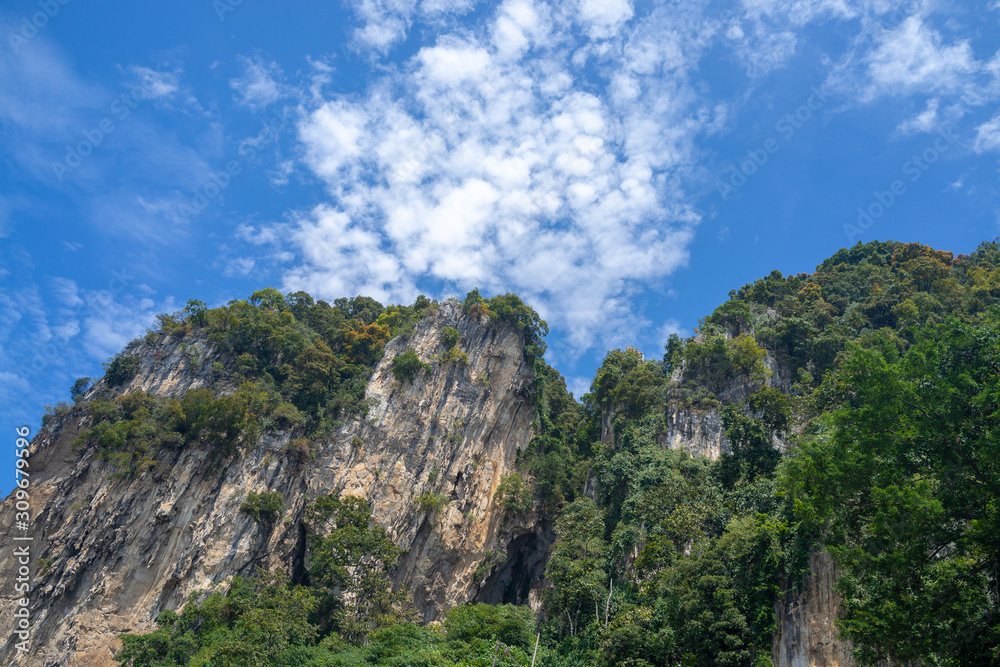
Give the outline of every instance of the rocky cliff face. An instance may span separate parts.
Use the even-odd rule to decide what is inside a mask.
[[[15,650],[16,598],[10,586],[4,587],[0,612],[0,663],[19,665],[111,665],[117,633],[149,630],[160,609],[177,609],[192,591],[224,587],[233,575],[250,573],[259,566],[284,569],[296,577],[305,567],[304,507],[320,495],[338,491],[368,498],[375,519],[405,551],[395,574],[396,583],[409,587],[424,621],[431,621],[452,606],[472,600],[495,602],[528,600],[540,579],[551,532],[533,517],[506,517],[493,498],[498,484],[513,469],[518,451],[530,442],[533,413],[527,390],[532,377],[523,359],[521,334],[462,314],[457,304],[443,303],[434,316],[421,320],[411,338],[390,341],[368,384],[365,396],[375,404],[365,419],[347,423],[330,437],[310,442],[307,453],[291,443],[291,434],[276,429],[263,433],[258,446],[221,468],[195,447],[180,452],[158,475],[119,480],[90,452],[77,452],[72,445],[90,419],[81,407],[44,427],[31,442],[31,530],[17,535],[31,538],[32,569],[30,652]],[[143,389],[159,396],[176,396],[210,382],[210,360],[219,358],[206,341],[189,338],[183,344],[170,338],[158,344],[134,343],[128,351],[143,358],[139,372],[123,391]],[[440,352],[439,334],[445,326],[457,327],[469,364],[435,363],[433,371],[401,386],[391,372],[392,358],[412,347],[425,362]],[[286,510],[271,524],[259,523],[238,508],[249,492],[280,492]],[[414,500],[426,491],[446,495],[450,501],[439,516],[423,514]],[[4,544],[11,544],[16,510],[13,496],[0,504]],[[0,553],[0,574],[11,580],[19,565],[10,548]],[[480,567],[489,552],[507,553],[505,565]]]
[[[854,665],[851,642],[838,638],[835,622],[840,604],[840,600],[834,589],[837,577],[836,564],[827,552],[816,552],[810,558],[810,575],[806,577],[799,592],[789,591],[775,605],[778,629],[775,635],[772,654],[775,667],[845,667]]]
[[[688,451],[691,455],[705,457],[716,460],[725,453],[731,452],[731,446],[726,438],[719,409],[686,405],[676,399],[668,402],[666,417],[667,430],[657,439],[660,445],[671,449]],[[751,394],[760,389],[760,385],[737,377],[726,385],[718,398],[726,403],[744,401]],[[789,394],[791,385],[790,374],[775,358],[772,354],[768,354],[766,360],[771,372],[767,386]],[[601,424],[601,444],[609,444],[615,440],[613,421],[615,414],[614,410],[603,412]],[[774,445],[783,452],[788,449],[788,439],[777,436]],[[681,384],[684,379],[683,369],[677,369],[671,378],[674,383]]]
[[[850,641],[839,639],[835,623],[840,609],[840,599],[834,589],[837,577],[836,565],[827,552],[816,552],[810,557],[810,572],[796,589],[792,587],[775,603],[777,626],[773,642],[772,657],[775,667],[852,667],[854,663]],[[715,460],[732,450],[724,432],[720,411],[715,408],[702,409],[685,405],[679,401],[671,401],[667,407],[666,430],[657,440],[662,446]],[[791,385],[791,374],[781,366],[772,354],[768,354],[767,362],[771,370],[768,386],[789,394]],[[759,388],[756,384],[737,379],[727,384],[719,398],[728,402],[742,401]],[[602,444],[614,443],[613,410],[602,414],[601,430]],[[776,438],[774,445],[783,452],[789,448],[788,438]],[[683,370],[677,370],[673,379],[678,382],[683,381]]]

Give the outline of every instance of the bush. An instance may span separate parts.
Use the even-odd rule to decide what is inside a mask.
[[[465,366],[468,362],[468,354],[454,346],[446,351],[442,358],[442,363],[454,363]]]
[[[52,405],[44,405],[45,412],[42,418],[43,425],[45,425],[56,419],[60,418],[69,413],[72,407],[71,405],[65,402],[60,402],[54,406]]]
[[[760,385],[772,374],[765,361],[766,353],[757,343],[753,336],[742,334],[734,338],[726,338],[720,335],[710,335],[701,340],[691,340],[684,346],[683,355],[685,363],[685,378],[694,379],[716,393],[722,392],[730,381],[739,378],[744,378]]]
[[[395,357],[392,362],[391,370],[398,381],[403,382],[411,382],[418,373],[430,371],[431,367],[427,364],[421,361],[413,349],[409,349],[405,352]]]
[[[160,314],[156,316],[159,323],[159,327],[158,332],[165,336],[176,335],[183,336],[190,331],[190,325],[186,315],[182,312],[178,312],[171,314]]]
[[[509,604],[499,605],[477,604],[456,607],[449,612],[444,624],[448,640],[472,643],[479,639],[491,643],[498,640],[507,646],[519,648],[530,652],[535,641],[534,614],[529,607]]]
[[[315,459],[315,454],[312,450],[310,442],[307,438],[297,438],[289,441],[285,448],[286,453],[291,457],[300,462],[310,461]]]
[[[502,508],[507,512],[518,514],[526,513],[533,508],[533,495],[530,489],[525,483],[520,473],[514,472],[505,476],[497,488],[494,498],[498,500]]]
[[[302,423],[305,420],[303,416],[294,404],[282,400],[277,406],[270,415],[271,419],[288,428],[294,428]]]
[[[438,494],[431,492],[425,492],[414,501],[419,507],[421,512],[437,515],[441,513],[450,500],[448,496],[443,494]]]
[[[445,327],[442,331],[440,337],[441,342],[445,347],[445,348],[450,350],[458,343],[460,336],[458,330],[452,327]]]
[[[258,522],[269,523],[273,522],[284,509],[282,495],[276,492],[258,494],[254,492],[250,492],[240,506],[241,511],[250,515]]]
[[[140,360],[137,356],[120,353],[104,364],[105,374],[105,378],[110,386],[117,386],[127,383],[135,377],[140,367]]]
[[[70,390],[71,397],[76,404],[82,401],[85,393],[92,386],[92,378],[88,377],[81,377],[75,381]]]

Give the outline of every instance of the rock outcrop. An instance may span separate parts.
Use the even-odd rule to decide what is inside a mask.
[[[30,649],[26,654],[15,649],[16,593],[4,586],[0,609],[0,663],[31,666],[110,665],[118,633],[147,631],[161,609],[177,609],[192,591],[224,588],[233,575],[252,573],[258,567],[281,568],[298,577],[306,564],[304,508],[318,496],[335,492],[364,496],[373,506],[373,517],[405,551],[395,572],[395,583],[409,587],[424,621],[431,621],[454,605],[470,601],[528,601],[539,582],[552,531],[536,518],[506,516],[493,497],[502,478],[513,470],[517,454],[531,439],[534,412],[529,393],[532,376],[524,360],[522,335],[513,329],[463,315],[458,304],[447,302],[418,324],[411,337],[391,340],[365,389],[373,406],[365,419],[346,423],[332,436],[302,444],[281,430],[265,430],[257,446],[221,467],[197,447],[183,450],[157,467],[158,474],[120,480],[90,451],[77,451],[73,443],[90,422],[86,409],[78,408],[46,425],[31,442],[30,530],[17,535],[30,538],[32,580],[30,594]],[[171,338],[156,344],[135,342],[128,351],[142,358],[139,372],[123,391],[142,389],[159,396],[176,396],[211,382],[211,360],[219,360],[208,342],[188,336],[183,344]],[[469,363],[435,363],[432,371],[402,385],[391,373],[392,358],[412,348],[424,362],[441,353],[440,332],[445,326],[456,327]],[[280,493],[286,510],[275,522],[259,523],[238,508],[249,492]],[[414,500],[426,491],[448,496],[449,502],[437,517],[422,512]],[[16,505],[12,496],[0,504],[4,545],[12,544]],[[9,581],[18,569],[17,557],[6,546],[0,554],[0,576]],[[506,553],[506,564],[494,566],[482,563],[489,553]]]
[[[839,638],[835,622],[840,608],[840,599],[835,590],[837,575],[836,565],[827,552],[819,551],[810,556],[810,571],[796,589],[792,587],[777,600],[775,606],[777,625],[772,648],[772,657],[775,667],[852,667],[854,663],[851,642]],[[719,408],[696,408],[674,399],[667,404],[665,431],[657,440],[661,446],[716,460],[732,450],[725,433]],[[727,402],[743,401],[760,386],[756,384],[737,378],[728,383],[718,398]],[[771,370],[767,385],[789,394],[791,386],[791,374],[769,353],[766,360]],[[602,413],[601,430],[602,444],[614,443],[614,410]],[[789,440],[778,436],[773,444],[783,452],[789,449]],[[673,381],[680,383],[683,379],[683,369],[674,372]],[[588,477],[588,488],[593,486],[594,480]]]
[[[803,585],[798,591],[790,590],[776,602],[775,609],[778,628],[774,638],[772,655],[775,667],[846,667],[855,665],[849,640],[839,638],[835,624],[840,604],[840,599],[834,588],[837,578],[836,564],[827,552],[821,551],[812,554],[809,562],[810,574],[804,578]]]

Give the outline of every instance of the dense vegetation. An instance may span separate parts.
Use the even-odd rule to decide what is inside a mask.
[[[369,407],[363,399],[364,388],[389,339],[411,333],[417,321],[437,308],[436,303],[420,296],[412,306],[383,306],[371,298],[338,299],[331,305],[301,292],[284,295],[270,288],[253,293],[248,300],[235,300],[222,307],[211,309],[192,299],[183,312],[159,316],[159,326],[146,334],[145,343],[156,344],[170,337],[176,339],[189,367],[198,371],[202,364],[196,341],[207,339],[226,361],[214,361],[211,374],[214,387],[191,390],[179,399],[158,398],[139,390],[119,395],[114,390],[132,380],[139,370],[140,357],[121,353],[105,364],[105,388],[86,404],[92,416],[91,427],[79,436],[78,447],[94,447],[98,457],[111,463],[118,477],[154,471],[161,460],[184,447],[197,445],[206,448],[215,462],[222,463],[254,445],[261,431],[278,428],[312,437],[322,436],[350,417],[365,415]],[[90,380],[82,377],[73,387],[74,400],[80,402]],[[65,404],[52,411],[51,416],[71,409]],[[428,366],[417,359],[414,372]]]
[[[168,667],[184,665],[490,665],[498,640],[511,650],[495,664],[529,664],[535,636],[540,632],[539,665],[550,666],[770,665],[777,596],[802,584],[811,553],[825,547],[841,565],[842,633],[852,639],[862,665],[886,659],[944,665],[1000,664],[1000,242],[984,243],[971,255],[958,257],[917,244],[874,242],[839,251],[808,276],[774,273],[740,289],[703,321],[695,338],[672,337],[662,359],[648,360],[633,348],[609,351],[581,403],[573,399],[560,375],[542,360],[547,325],[513,294],[485,300],[476,289],[462,303],[466,314],[512,325],[525,333],[525,357],[535,370],[536,436],[519,458],[520,472],[503,480],[496,497],[506,512],[517,515],[536,509],[556,526],[540,620],[523,607],[474,605],[453,609],[440,627],[419,627],[408,616],[405,591],[391,589],[387,575],[400,552],[370,520],[370,511],[360,498],[323,498],[310,511],[311,553],[308,579],[295,585],[270,575],[235,582],[229,592],[192,599],[180,615],[164,611],[154,634],[124,637],[121,665]],[[302,296],[290,295],[302,307],[285,321],[308,323],[304,347],[278,353],[293,335],[262,343],[251,326],[219,327],[228,316],[192,309],[182,326],[204,327],[246,363],[246,393],[260,385],[299,410],[312,429],[348,410],[352,370],[329,386],[301,380],[308,363],[293,363],[311,346],[311,358],[326,359],[321,342],[343,367],[373,357],[389,335],[412,323],[424,308],[399,311],[392,324],[367,300],[339,304],[334,329],[321,327]],[[718,411],[731,449],[714,462],[663,446],[672,413],[681,408]],[[87,438],[108,453],[147,423],[173,424],[170,410],[121,404],[117,400]],[[214,407],[177,433],[208,442],[217,427]],[[277,293],[252,304],[268,322],[288,311],[265,306]],[[409,381],[424,368],[402,360],[399,380]],[[443,500],[432,495],[421,499],[421,509],[433,515]],[[441,343],[450,351],[458,341],[457,332],[444,330]],[[491,553],[477,581],[505,556]]]

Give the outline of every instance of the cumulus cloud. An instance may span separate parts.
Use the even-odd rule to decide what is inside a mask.
[[[384,56],[395,46],[404,40],[414,21],[418,17],[431,24],[448,25],[450,21],[471,11],[476,3],[472,0],[381,0],[363,0],[351,4],[351,8],[361,24],[353,30],[354,45],[375,55]]]
[[[928,27],[919,16],[911,16],[902,22],[895,30],[889,31],[870,57],[868,70],[874,88],[871,93],[907,93],[916,91],[925,92],[956,90],[962,86],[966,75],[978,67],[968,40],[961,41],[952,45],[946,45],[940,33]]]
[[[902,133],[921,132],[954,113],[955,98],[970,92],[970,81],[993,70],[975,59],[969,42],[936,30],[922,4],[894,12],[888,4],[849,0],[745,0],[735,10],[716,15],[707,2],[670,5],[630,2],[507,0],[462,26],[452,19],[472,10],[469,1],[365,0],[351,7],[360,24],[354,34],[356,47],[384,59],[420,23],[421,41],[407,56],[372,66],[364,91],[330,92],[331,66],[316,62],[307,94],[300,94],[297,164],[285,163],[271,178],[283,184],[292,171],[315,177],[325,188],[329,199],[306,210],[291,211],[281,225],[246,227],[239,233],[251,245],[273,244],[286,289],[305,289],[326,297],[362,292],[387,301],[409,301],[419,292],[460,293],[476,285],[487,292],[518,291],[567,334],[568,345],[576,351],[626,340],[636,327],[648,326],[647,342],[661,334],[634,312],[634,294],[662,282],[685,261],[699,216],[689,189],[699,188],[702,137],[723,133],[742,101],[711,96],[701,58],[721,46],[745,69],[751,84],[792,62],[808,23],[858,21],[861,31],[840,63],[831,65],[842,90],[861,88],[865,101],[883,95],[917,96],[927,108],[898,126]],[[991,146],[989,123],[985,124],[981,147]]]
[[[253,109],[259,109],[267,106],[277,101],[287,94],[288,89],[281,81],[283,74],[280,67],[275,62],[268,62],[258,55],[250,57],[241,57],[243,72],[241,76],[230,80],[230,85],[236,94],[236,98],[238,102]]]
[[[977,128],[977,133],[974,148],[977,152],[982,152],[994,150],[1000,150],[1000,114],[997,114]]]
[[[401,70],[376,81],[366,96],[332,96],[310,111],[298,126],[304,163],[326,186],[332,200],[295,216],[291,238],[301,262],[285,274],[285,287],[331,296],[361,292],[386,300],[410,300],[428,279],[459,292],[477,286],[488,292],[518,291],[553,322],[568,328],[571,344],[580,350],[608,337],[610,331],[631,316],[629,296],[637,283],[659,280],[684,263],[698,217],[684,197],[683,180],[696,158],[694,139],[712,115],[701,107],[686,78],[687,58],[695,58],[703,43],[663,12],[626,37],[614,38],[634,12],[627,2],[601,8],[584,3],[575,17],[542,3],[513,0],[500,7],[482,33],[450,32],[418,51]],[[586,63],[574,64],[571,55],[589,36],[567,39],[573,21],[585,23],[604,39],[618,39],[615,76],[603,90],[582,85]]]
[[[143,66],[132,66],[127,69],[135,80],[137,87],[141,88],[148,99],[154,99],[169,96],[179,89],[177,72],[162,72]]]
[[[609,37],[616,34],[621,28],[633,15],[633,9],[631,3],[627,0],[579,0],[579,19],[590,36],[596,38]]]

